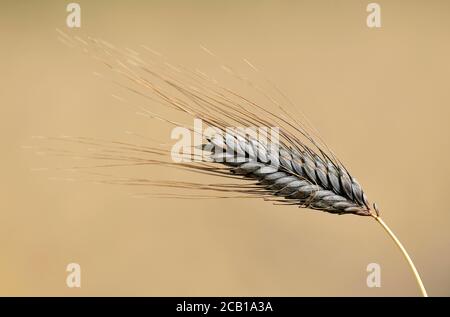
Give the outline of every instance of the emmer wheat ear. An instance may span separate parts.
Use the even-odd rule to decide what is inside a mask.
[[[181,126],[168,115],[163,116],[155,113],[158,104],[163,106],[163,110],[181,113],[191,118],[200,119],[206,127],[214,128],[219,133],[202,137],[199,154],[190,155],[194,160],[177,163],[171,160],[171,151],[161,146],[138,146],[122,142],[107,143],[84,138],[74,139],[78,142],[98,146],[101,152],[90,157],[97,159],[116,160],[120,166],[129,165],[137,166],[150,165],[164,166],[232,179],[232,183],[215,183],[122,178],[108,182],[116,184],[147,185],[172,189],[177,188],[190,191],[185,197],[171,192],[165,197],[186,198],[216,198],[255,197],[280,203],[337,214],[350,214],[374,218],[385,230],[402,252],[413,272],[423,295],[427,293],[415,266],[402,244],[382,219],[376,205],[371,206],[361,186],[305,119],[299,122],[284,104],[294,105],[283,95],[284,102],[280,102],[268,94],[266,90],[235,71],[230,66],[221,65],[225,71],[241,81],[245,87],[251,87],[264,99],[263,103],[271,103],[270,108],[221,85],[218,81],[207,76],[204,72],[170,64],[165,58],[161,62],[151,58],[147,61],[135,52],[122,51],[102,40],[91,38],[81,42],[64,34],[64,41],[73,46],[82,46],[83,51],[102,62],[111,70],[127,80],[127,84],[119,84],[128,91],[153,102],[151,110],[141,105],[137,106],[139,112],[151,119],[157,119],[174,126]],[[279,127],[279,138],[276,143],[262,141],[244,130],[253,127]],[[207,193],[220,193],[216,195],[193,195],[194,189]],[[230,131],[229,127],[241,127],[245,129]],[[199,132],[194,128],[188,127],[194,134]],[[112,163],[103,166],[117,166]],[[207,49],[208,54],[215,56]]]

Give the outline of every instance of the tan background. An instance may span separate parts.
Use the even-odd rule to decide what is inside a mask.
[[[367,1],[82,1],[82,26],[79,31],[65,28],[65,1],[2,1],[0,9],[1,69],[0,141],[2,146],[0,193],[0,295],[213,295],[280,295],[291,296],[314,295],[414,296],[419,294],[412,275],[403,259],[378,225],[366,217],[336,216],[252,200],[190,201],[133,198],[136,188],[101,185],[80,181],[67,182],[48,179],[59,174],[54,168],[74,164],[54,157],[39,156],[20,147],[34,142],[32,135],[75,135],[126,140],[125,129],[168,139],[168,132],[118,105],[110,96],[117,88],[99,81],[91,72],[101,68],[96,62],[58,42],[55,27],[74,35],[102,37],[120,47],[138,47],[143,43],[177,60],[212,72],[198,46],[203,44],[217,52],[226,60],[238,61],[243,57],[250,59],[303,110],[363,185],[370,198],[378,202],[386,220],[397,233],[411,253],[431,295],[450,295],[450,212],[447,201],[449,189],[449,145],[450,3],[446,1],[379,1],[382,8],[382,29],[368,29],[365,23]],[[65,266],[72,261],[82,266],[82,289],[70,289],[65,286]],[[366,264],[376,262],[382,266],[382,288],[372,290],[366,286]],[[158,170],[140,170],[145,176],[158,178],[168,174]],[[50,167],[50,171],[34,172],[29,168]]]

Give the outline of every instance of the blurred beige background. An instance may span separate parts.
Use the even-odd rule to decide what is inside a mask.
[[[412,274],[394,245],[372,219],[353,216],[337,216],[290,207],[280,207],[258,200],[184,201],[132,197],[139,189],[123,186],[100,185],[75,179],[71,182],[54,180],[58,167],[68,167],[76,163],[55,157],[40,156],[21,147],[35,142],[33,135],[57,136],[61,134],[127,140],[126,129],[169,140],[169,130],[137,116],[110,97],[119,89],[91,75],[103,67],[96,62],[57,41],[56,27],[72,35],[100,37],[120,47],[134,48],[144,44],[180,62],[208,71],[215,71],[199,48],[200,44],[212,49],[225,60],[234,62],[247,58],[264,70],[265,76],[275,82],[308,117],[363,185],[370,199],[378,202],[386,221],[398,235],[414,259],[431,296],[450,296],[450,211],[446,201],[449,189],[449,147],[450,3],[446,1],[378,1],[382,11],[382,29],[369,29],[366,25],[366,1],[312,1],[79,1],[82,11],[82,29],[70,30],[65,26],[67,1],[2,1],[0,9],[1,69],[0,141],[2,146],[0,193],[0,295],[50,295],[249,296],[253,295],[276,296],[418,296],[419,292]],[[66,264],[78,262],[82,269],[82,288],[70,290],[66,285]],[[372,262],[380,263],[382,270],[382,288],[366,287],[366,265]],[[167,175],[167,171],[142,169],[134,172],[157,178]],[[48,171],[35,172],[31,168],[50,167]],[[108,172],[128,173],[122,169]]]

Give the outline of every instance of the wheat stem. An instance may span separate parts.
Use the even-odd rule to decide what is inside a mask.
[[[412,270],[418,284],[422,293],[423,297],[428,297],[428,295],[420,276],[412,260],[406,250],[402,244],[393,232],[387,225],[380,217],[376,215],[372,215],[375,219],[384,229],[389,235],[398,247],[407,261],[409,265]]]

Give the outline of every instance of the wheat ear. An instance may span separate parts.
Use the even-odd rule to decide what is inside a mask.
[[[227,194],[240,194],[244,197],[258,197],[286,204],[337,214],[351,214],[361,216],[371,216],[380,224],[399,248],[412,270],[424,296],[428,296],[419,274],[406,250],[392,231],[380,217],[375,203],[372,209],[361,186],[332,151],[308,125],[294,119],[293,115],[279,102],[266,93],[257,85],[225,65],[221,67],[263,96],[276,110],[272,110],[219,84],[217,80],[209,77],[202,72],[194,71],[167,63],[144,62],[138,55],[121,51],[105,41],[91,38],[82,42],[58,31],[71,46],[82,45],[83,50],[104,63],[107,67],[128,80],[132,86],[122,86],[139,96],[158,102],[173,111],[177,111],[202,120],[205,125],[217,129],[222,133],[210,138],[202,146],[203,152],[211,157],[209,161],[177,163],[164,160],[171,152],[160,147],[136,146],[115,141],[113,153],[108,149],[93,157],[97,159],[117,160],[119,165],[108,164],[103,166],[150,165],[168,166],[227,178],[253,180],[254,184],[246,185],[239,182],[221,184],[163,181],[125,178],[109,182],[114,184],[149,185],[171,188],[196,189],[208,192],[219,192],[220,196],[209,196],[216,198],[232,198]],[[280,139],[275,150],[270,150],[273,144],[265,144],[248,135],[228,133],[228,127],[280,127]],[[143,107],[139,106],[139,111],[153,119],[157,119],[175,126],[179,124]],[[90,140],[81,139],[77,141],[93,145],[97,145]],[[140,158],[138,154],[150,155],[150,158]],[[88,48],[92,46],[96,49],[91,52]],[[143,91],[149,91],[154,99]],[[208,54],[214,56],[208,49]],[[189,128],[195,133],[195,129]]]

